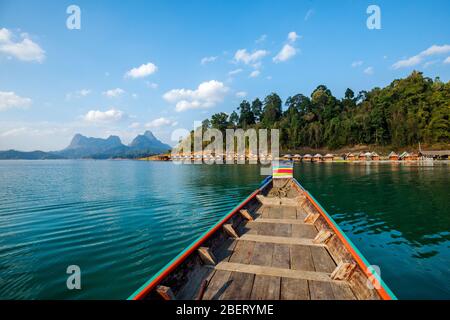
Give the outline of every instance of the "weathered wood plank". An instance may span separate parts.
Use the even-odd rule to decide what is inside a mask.
[[[260,275],[256,275],[255,277],[251,295],[250,299],[255,300],[280,300],[280,278],[276,277]]]
[[[375,288],[370,288],[370,282],[365,274],[358,268],[356,268],[350,277],[348,281],[356,297],[361,300],[379,300],[380,298]]]
[[[278,219],[262,218],[258,218],[253,221],[255,223],[266,223],[271,224],[275,223],[280,224],[295,224],[306,225],[302,220],[298,220],[294,218],[292,219]]]
[[[214,270],[213,268],[206,266],[198,266],[192,271],[188,273],[188,279],[185,285],[181,288],[176,297],[177,299],[182,300],[190,300],[194,299],[197,295],[201,285],[204,280],[209,280],[213,276]]]
[[[281,211],[281,207],[279,206],[275,207],[270,207],[270,209],[268,213],[268,217],[274,219],[280,219],[282,218]]]
[[[287,237],[291,237],[291,235],[292,225],[288,224],[269,224],[267,225],[272,227],[272,235],[275,236]]]
[[[328,272],[330,273],[334,271],[336,267],[336,265],[327,251],[326,248],[320,247],[311,247],[310,249],[311,251],[314,264],[315,270],[321,272]]]
[[[214,274],[209,282],[207,287],[203,296],[203,300],[216,300],[220,299],[223,294],[227,289],[229,285],[229,279],[231,275],[231,271],[227,271],[215,270]]]
[[[290,267],[290,246],[286,245],[276,244],[274,244],[274,247],[272,261],[272,267],[275,267],[289,269]]]
[[[302,221],[306,218],[307,214],[303,208],[302,207],[298,207],[296,208],[297,218],[298,220],[302,220]]]
[[[291,269],[296,270],[316,271],[315,270],[311,252],[311,248],[308,246],[291,246],[290,249],[290,263]]]
[[[296,207],[282,207],[281,210],[281,215],[282,219],[296,219]]]
[[[335,298],[331,285],[329,282],[316,281],[309,281],[309,287],[311,300],[334,300]]]
[[[292,237],[305,238],[307,238],[314,239],[317,234],[317,231],[313,225],[303,224],[295,224],[297,225],[292,225]]]
[[[299,279],[285,278],[281,278],[281,283],[280,300],[309,300],[310,298],[309,290],[308,285],[308,280]]]
[[[257,230],[257,234],[260,235],[272,236],[273,234],[273,230],[272,225],[266,224],[259,224],[254,223],[253,222],[252,227],[255,227]]]
[[[159,295],[159,296],[165,300],[175,300],[175,297],[170,287],[159,285],[156,287],[156,291]]]
[[[236,272],[270,276],[280,277],[309,280],[327,282],[332,281],[328,273],[300,270],[295,270],[280,268],[253,265],[237,263],[227,262],[221,262],[215,266],[215,269],[218,270]]]
[[[350,287],[347,283],[331,283],[332,290],[336,300],[355,300],[357,299],[354,294]]]
[[[314,246],[318,246],[322,247],[325,245],[319,244],[314,244],[311,239],[296,238],[290,237],[286,237],[266,236],[258,235],[244,234],[237,240],[240,242],[244,241],[265,242],[281,244],[293,245]]]
[[[250,296],[252,291],[255,275],[253,274],[237,272],[232,272],[232,273],[229,279],[230,283],[228,287],[223,294],[220,299],[223,300],[246,300],[250,299]]]
[[[223,244],[213,251],[213,253],[217,260],[217,262],[222,261],[228,261],[231,255],[232,255],[237,242],[235,239],[229,238],[223,242]]]
[[[254,248],[255,242],[247,241],[238,241],[238,242],[235,247],[234,251],[229,260],[230,262],[243,263],[250,263]]]
[[[267,266],[271,266],[272,264],[272,260],[274,248],[274,244],[270,243],[255,243],[252,258],[250,264],[257,265]]]

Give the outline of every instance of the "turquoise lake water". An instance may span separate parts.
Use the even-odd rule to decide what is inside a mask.
[[[171,259],[255,189],[263,178],[257,165],[176,165],[166,162],[109,161],[0,161],[0,299],[125,299]],[[295,167],[295,176],[335,219],[371,264],[380,266],[382,278],[400,299],[450,299],[450,164],[427,166],[388,164],[333,164],[300,164]],[[81,290],[68,290],[66,286],[68,265],[78,265],[81,269]]]

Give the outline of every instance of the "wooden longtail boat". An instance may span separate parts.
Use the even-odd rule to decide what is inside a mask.
[[[128,299],[155,299],[200,300],[221,299],[228,300],[249,299],[253,300],[270,299],[306,300],[311,299],[327,300],[332,299],[342,300],[346,299],[385,300],[396,299],[395,296],[339,227],[308,191],[303,188],[294,178],[282,178],[287,171],[282,168],[271,176],[266,178],[258,189],[238,205],[170,262],[132,295]]]

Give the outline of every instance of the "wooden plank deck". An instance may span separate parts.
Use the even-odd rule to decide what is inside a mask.
[[[211,276],[202,299],[231,299],[235,300],[244,299],[306,299],[356,299],[355,295],[347,282],[332,280],[330,276],[337,265],[324,245],[316,244],[312,241],[319,231],[312,225],[303,223],[306,213],[300,208],[291,206],[263,206],[249,213],[255,218],[236,229],[240,237],[236,239],[230,238],[216,254],[217,264],[211,267]]]

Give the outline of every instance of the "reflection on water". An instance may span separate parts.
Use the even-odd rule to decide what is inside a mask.
[[[256,165],[175,165],[163,162],[108,161],[0,161],[0,298],[97,298],[124,299],[186,246],[256,188],[262,179]],[[426,167],[384,164],[355,164],[331,163],[327,164],[300,164],[295,167],[295,176],[320,202],[335,219],[372,264],[380,265],[382,276],[399,298],[450,298],[450,272],[448,267],[450,260],[449,165]],[[73,264],[79,265],[82,273],[82,291],[70,291],[66,289],[66,267]]]
[[[448,186],[450,174],[450,168],[447,164],[430,166],[395,164],[341,164],[336,163],[329,165],[302,164],[296,167],[296,176],[309,191],[313,193],[360,249],[371,263],[381,266],[381,275],[400,298],[450,298],[450,205],[448,201],[450,194]]]

